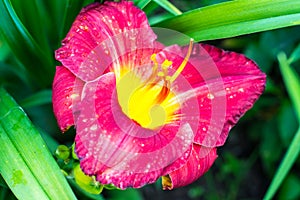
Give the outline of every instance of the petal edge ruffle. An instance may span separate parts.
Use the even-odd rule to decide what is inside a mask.
[[[211,149],[195,144],[194,143],[193,148],[191,154],[186,164],[182,167],[172,172],[166,176],[162,177],[162,181],[163,187],[164,190],[168,189],[169,190],[187,185],[195,181],[196,180],[206,172],[211,166],[214,162],[217,157],[216,150],[216,148]],[[203,154],[203,152],[206,152],[204,157],[201,157],[201,154]]]
[[[74,121],[73,117],[72,108],[73,101],[76,96],[73,91],[76,77],[72,74],[69,70],[62,66],[57,66],[52,88],[53,93],[52,96],[53,107],[53,111],[58,123],[59,127],[60,128],[62,132],[64,132],[74,125]]]

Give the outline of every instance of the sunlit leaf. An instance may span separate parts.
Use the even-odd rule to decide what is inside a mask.
[[[275,0],[271,1],[267,0],[242,0],[238,1],[232,1],[213,5],[197,9],[191,11],[156,24],[152,24],[153,26],[173,29],[189,36],[193,38],[197,41],[211,40],[232,37],[252,33],[286,27],[300,24],[300,1],[288,0]],[[189,41],[185,41],[181,43],[186,43]]]
[[[4,89],[0,89],[0,158],[0,170],[1,174],[10,188],[18,199],[76,199],[68,184],[46,146],[39,133],[29,120],[24,112]]]

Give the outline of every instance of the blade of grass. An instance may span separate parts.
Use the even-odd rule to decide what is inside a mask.
[[[155,2],[166,10],[172,14],[176,16],[181,15],[182,13],[179,9],[167,0],[152,0]]]
[[[5,90],[1,88],[0,91],[0,155],[0,170],[1,174],[10,188],[18,199],[67,199],[76,199],[66,180],[62,174],[57,164],[47,148],[39,133],[29,120],[25,113]]]
[[[240,0],[236,1],[232,1],[213,5],[193,10],[172,18],[168,19],[156,24],[152,24],[152,26],[172,29],[180,32],[192,37],[196,41],[200,41],[218,39],[231,37],[274,29],[296,25],[300,25],[300,1],[288,0],[275,0],[271,1],[267,0]]]
[[[300,151],[300,127],[299,127],[280,165],[267,191],[264,197],[264,200],[268,200],[273,198],[281,184],[293,165],[299,155]],[[284,81],[289,95],[291,99],[293,105],[295,109],[299,124],[300,122],[300,80],[295,71],[290,66],[285,54],[282,52],[278,54],[278,59],[281,72]]]

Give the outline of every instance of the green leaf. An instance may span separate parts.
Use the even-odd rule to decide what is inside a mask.
[[[151,1],[152,0],[141,0],[137,1],[134,1],[136,6],[143,10]]]
[[[298,45],[292,53],[288,60],[290,62],[288,63],[293,63],[299,60],[300,58],[300,42]]]
[[[294,69],[290,66],[285,54],[282,52],[278,54],[278,56],[279,64],[282,76],[285,83],[286,87],[294,108],[295,109],[298,120],[299,124],[300,122],[300,103],[299,105],[300,99],[300,78]]]
[[[180,32],[192,37],[196,41],[200,41],[218,39],[231,37],[274,29],[296,25],[300,25],[300,1],[290,0],[238,0],[218,4],[197,9],[191,11],[156,24],[152,24],[152,26],[172,29]],[[184,41],[180,43],[188,43],[188,41]]]
[[[1,61],[5,60],[10,51],[10,50],[6,42],[5,42],[1,36],[1,33],[0,35],[0,61]]]
[[[290,170],[292,166],[296,160],[299,154],[300,148],[300,128],[299,128],[294,137],[287,152],[278,169],[268,189],[264,197],[264,200],[270,200],[275,194],[283,181]]]
[[[288,173],[296,160],[300,152],[300,125],[299,127],[280,165],[265,195],[264,200],[272,199]],[[289,95],[292,102],[297,116],[299,124],[300,122],[300,104],[299,106],[300,98],[300,80],[295,71],[290,67],[287,59],[285,54],[282,52],[278,54],[278,59],[281,72],[284,81]]]
[[[179,15],[183,14],[182,13],[180,10],[167,0],[152,0],[155,2],[166,10],[172,14],[176,16]]]
[[[109,198],[107,199],[112,200],[129,200],[127,199],[134,200],[141,200],[143,199],[141,193],[140,195],[140,191],[132,188],[129,188],[125,190],[108,190],[106,191]]]
[[[10,1],[15,12],[23,25],[38,44],[43,51],[44,51],[46,55],[52,55],[52,51],[50,48],[47,37],[46,33],[47,27],[46,19],[48,16],[46,15],[44,7],[41,6],[41,1],[39,0],[34,0],[28,1],[25,5],[23,0],[14,0],[14,1]]]
[[[298,125],[294,111],[294,109],[291,105],[290,102],[282,101],[282,106],[280,107],[280,111],[278,114],[278,124],[277,122],[280,139],[280,140],[282,144],[285,148],[288,147],[293,137],[295,132],[297,131]]]
[[[58,166],[46,146],[38,131],[32,124],[24,112],[4,89],[0,89],[0,158],[0,170],[1,174],[10,188],[18,199],[30,200],[35,199],[76,199],[66,180],[62,174]]]
[[[300,189],[299,191],[300,185],[300,180],[297,175],[292,174],[288,176],[286,180],[283,184],[282,188],[280,191],[278,199],[280,200],[284,200],[289,199],[289,200],[298,199],[300,198]]]
[[[23,108],[27,108],[31,107],[38,106],[46,104],[50,104],[52,101],[52,90],[43,90],[36,93],[34,94],[29,97],[28,97],[21,102],[20,103]]]
[[[150,24],[158,23],[159,22],[172,17],[173,15],[169,13],[165,13],[163,14],[159,14],[152,16],[149,17],[148,20]]]
[[[24,65],[26,69],[30,72],[31,78],[34,82],[36,87],[43,87],[48,86],[51,84],[54,73],[53,60],[51,59],[52,55],[48,56],[39,44],[35,40],[20,20],[11,4],[10,0],[0,0],[0,17],[1,21],[0,28],[0,33],[10,47],[11,50],[19,61]]]
[[[156,10],[160,8],[160,6],[156,3],[153,1],[152,1],[144,7],[143,10],[147,16],[151,16],[155,15]]]
[[[75,180],[70,178],[69,180],[68,178],[68,181],[73,188],[76,190],[74,190],[76,193],[76,197],[77,195],[78,199],[91,200],[105,200],[101,194],[92,194],[87,192],[78,185],[75,181]]]

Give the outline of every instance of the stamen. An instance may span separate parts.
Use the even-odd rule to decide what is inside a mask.
[[[167,60],[163,60],[165,61],[162,63],[162,69],[167,69],[172,65],[172,61]]]
[[[154,52],[154,54],[152,54],[150,59],[152,60],[154,64],[153,71],[156,71],[158,67],[158,63],[156,57],[157,56]]]
[[[166,60],[162,63],[162,71],[164,75],[164,79],[168,74],[168,68],[172,65],[172,61]]]
[[[163,77],[165,76],[164,72],[161,71],[156,74],[158,75],[156,76]]]
[[[183,70],[187,63],[190,57],[193,47],[193,41],[194,41],[191,37],[190,41],[188,51],[186,56],[181,64],[173,75],[170,79],[170,82],[172,82],[178,78],[178,77]]]
[[[158,69],[158,63],[156,58],[157,54],[153,53],[155,54],[152,54],[150,58],[152,61],[154,65],[152,69],[152,72],[150,76],[145,82],[146,83],[153,81],[155,79]]]
[[[160,104],[161,103],[166,99],[169,94],[170,90],[169,88],[170,86],[170,82],[165,78],[169,77],[168,74],[168,68],[172,65],[172,61],[166,60],[165,59],[161,66],[162,67],[162,71],[158,72],[157,75],[159,77],[161,77],[164,82],[164,85],[163,85],[161,90],[156,100],[156,103]]]

